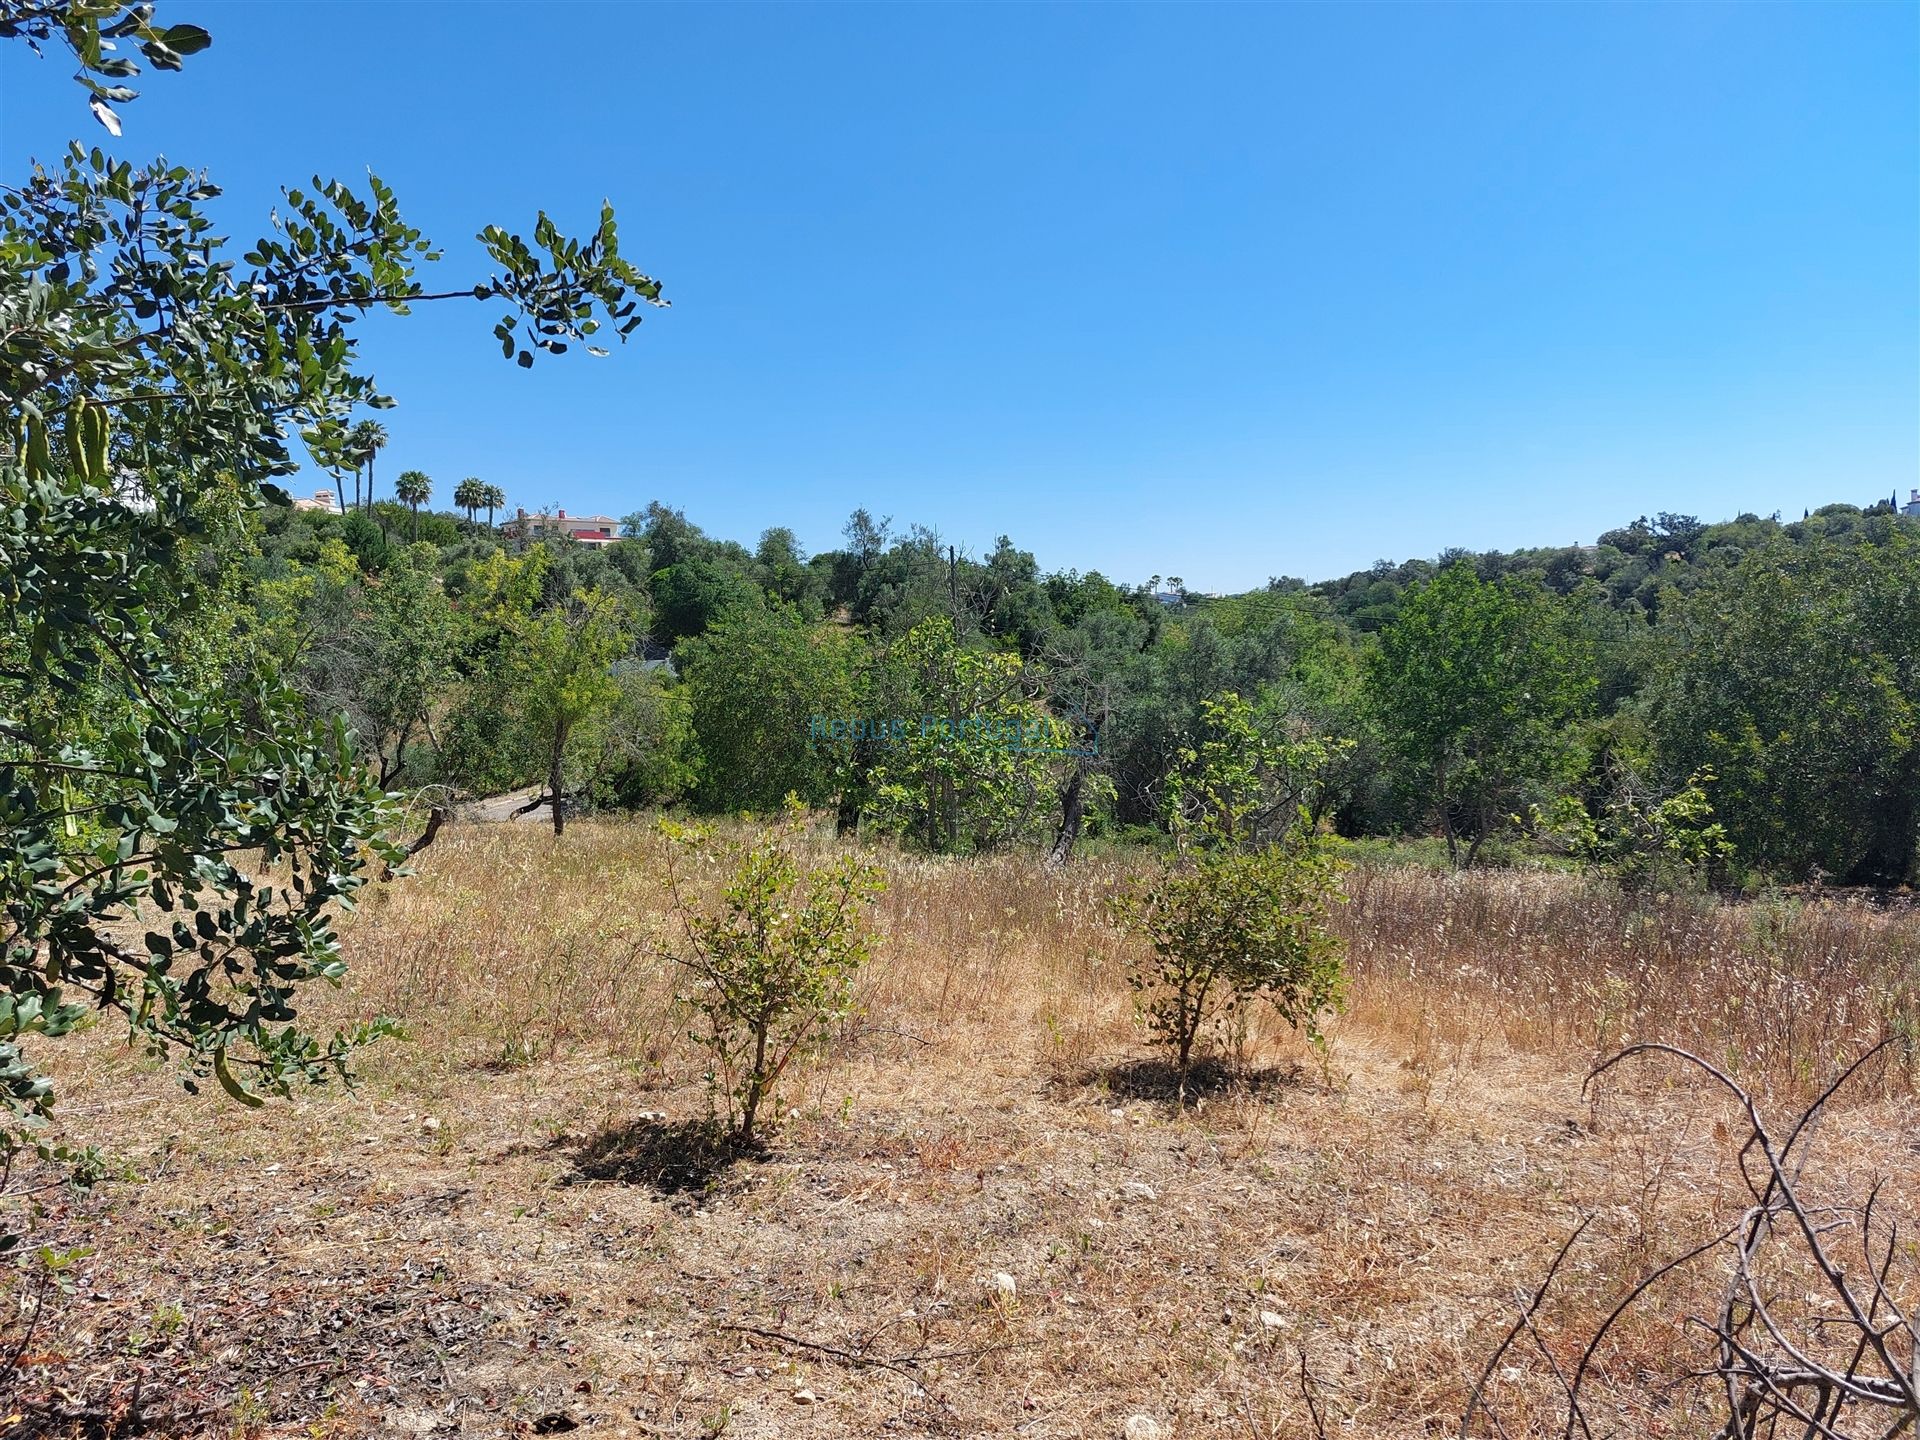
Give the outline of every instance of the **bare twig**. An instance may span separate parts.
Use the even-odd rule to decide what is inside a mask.
[[[1877,1182],[1860,1204],[1811,1204],[1802,1189],[1818,1124],[1832,1098],[1893,1042],[1884,1041],[1858,1056],[1781,1132],[1768,1124],[1754,1095],[1719,1067],[1682,1047],[1653,1043],[1631,1046],[1593,1068],[1588,1084],[1630,1057],[1661,1053],[1696,1068],[1725,1090],[1744,1113],[1747,1133],[1733,1163],[1751,1202],[1730,1226],[1641,1278],[1585,1342],[1571,1381],[1564,1379],[1535,1323],[1544,1299],[1585,1223],[1562,1246],[1526,1307],[1495,1350],[1469,1398],[1460,1434],[1468,1436],[1477,1415],[1506,1434],[1485,1395],[1487,1382],[1520,1335],[1529,1334],[1562,1382],[1567,1410],[1563,1435],[1590,1434],[1582,1397],[1607,1334],[1654,1286],[1690,1262],[1717,1251],[1726,1253],[1728,1276],[1718,1311],[1710,1318],[1690,1316],[1687,1324],[1711,1335],[1713,1358],[1680,1382],[1710,1385],[1725,1408],[1716,1440],[1760,1440],[1790,1431],[1806,1440],[1895,1440],[1920,1428],[1920,1332],[1914,1323],[1916,1272],[1911,1244],[1902,1245],[1897,1222],[1883,1214]],[[1860,1278],[1848,1274],[1835,1246],[1854,1231],[1865,1268]]]

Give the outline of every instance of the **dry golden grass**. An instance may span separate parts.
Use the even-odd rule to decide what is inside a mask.
[[[123,1158],[133,1179],[51,1215],[49,1238],[94,1244],[73,1299],[53,1305],[19,1375],[95,1405],[164,1383],[178,1433],[287,1435],[563,1433],[695,1436],[1099,1436],[1144,1435],[1312,1436],[1416,1436],[1454,1432],[1469,1388],[1532,1281],[1582,1214],[1598,1214],[1545,1318],[1555,1345],[1570,1346],[1622,1288],[1734,1207],[1725,1106],[1678,1073],[1645,1066],[1584,1097],[1580,1081],[1595,1055],[1637,1036],[1696,1045],[1784,1106],[1890,1021],[1910,1022],[1920,973],[1920,919],[1849,905],[1635,905],[1567,878],[1356,871],[1340,921],[1353,953],[1354,994],[1324,1059],[1283,1032],[1250,1037],[1254,1074],[1179,1116],[1159,1096],[1101,901],[1124,877],[1109,860],[1051,873],[1024,856],[946,863],[892,855],[862,1017],[781,1098],[785,1121],[764,1154],[716,1169],[688,1139],[706,1104],[699,1057],[681,1040],[660,959],[663,848],[642,823],[575,824],[560,841],[532,826],[449,829],[410,881],[378,890],[349,927],[354,976],[327,1018],[394,1013],[411,1034],[366,1056],[362,1086],[244,1115],[217,1098],[192,1099],[103,1029],[59,1057],[65,1126]],[[1919,1119],[1910,1055],[1877,1072],[1821,1137],[1824,1171],[1839,1190],[1890,1171],[1889,1204],[1920,1215],[1910,1138]],[[1648,1410],[1633,1398],[1686,1363],[1675,1322],[1709,1273],[1631,1322],[1608,1354],[1602,1395],[1619,1434],[1701,1434],[1683,1404]],[[1502,1379],[1511,1435],[1545,1422],[1552,1393],[1529,1372]]]

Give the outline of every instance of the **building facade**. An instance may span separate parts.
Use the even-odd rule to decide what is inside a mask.
[[[502,534],[512,538],[527,540],[546,538],[550,536],[563,537],[593,548],[600,548],[610,544],[619,537],[619,521],[604,515],[570,516],[563,508],[551,513],[530,514],[523,508],[519,508],[515,516],[500,527]]]
[[[344,514],[343,508],[334,491],[327,489],[318,489],[308,498],[294,498],[291,503],[293,509],[297,511],[322,512],[337,515]]]

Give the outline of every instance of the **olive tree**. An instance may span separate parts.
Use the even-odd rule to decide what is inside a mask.
[[[523,728],[526,742],[542,763],[554,834],[564,834],[569,758],[575,751],[598,748],[598,726],[612,714],[622,694],[612,667],[633,645],[630,615],[619,597],[591,589],[577,591],[560,603],[532,615],[514,627],[507,674],[511,710]]]

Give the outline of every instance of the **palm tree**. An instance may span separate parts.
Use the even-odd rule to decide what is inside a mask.
[[[395,493],[397,499],[409,505],[413,513],[412,522],[412,538],[418,540],[418,516],[420,506],[429,499],[431,492],[431,480],[425,473],[417,470],[409,470],[401,473],[396,480]]]
[[[348,436],[347,448],[354,462],[356,481],[355,505],[361,506],[360,471],[363,465],[366,473],[365,508],[371,509],[374,491],[373,463],[378,452],[388,444],[389,437],[383,425],[373,419],[364,419],[354,425]]]
[[[488,511],[488,527],[492,529],[494,513],[497,508],[504,508],[506,501],[504,491],[496,485],[489,484],[482,486],[484,493],[481,502]]]
[[[466,511],[470,526],[474,521],[476,511],[487,503],[485,497],[488,487],[476,477],[469,476],[462,480],[456,488],[453,498],[455,506]]]

